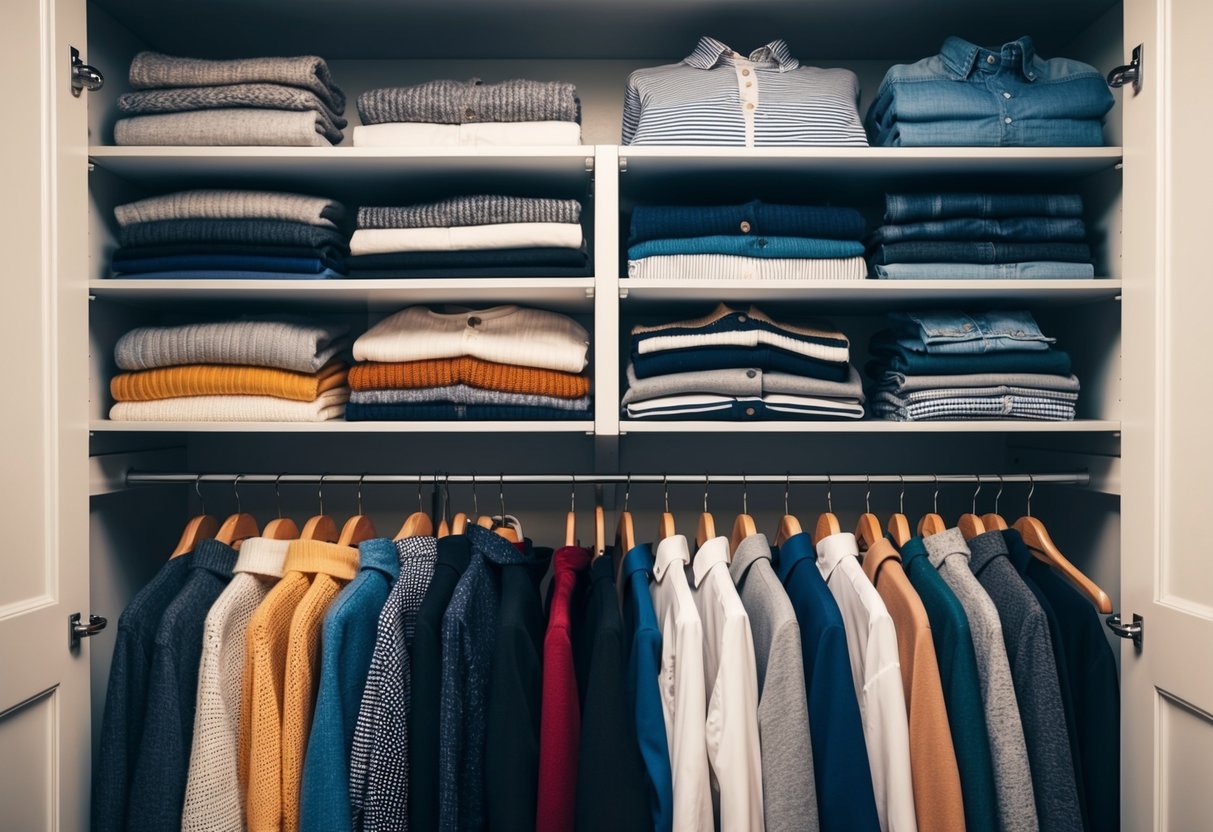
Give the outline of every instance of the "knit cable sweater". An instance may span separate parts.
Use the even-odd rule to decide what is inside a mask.
[[[247,83],[265,83],[282,84],[312,91],[337,113],[344,112],[345,94],[335,85],[326,62],[317,56],[269,57],[228,60],[207,60],[172,56],[144,50],[134,56],[129,71],[129,81],[132,88],[137,89],[219,86]]]
[[[370,89],[359,96],[357,106],[363,124],[394,122],[416,122],[456,124],[474,122],[577,121],[580,117],[575,85],[565,82],[549,82],[515,79],[486,85],[477,77],[467,81],[437,80],[406,87]]]
[[[318,422],[341,418],[349,393],[348,388],[340,387],[321,394],[315,401],[302,402],[266,396],[221,395],[215,396],[195,396],[140,402],[119,402],[110,410],[110,419],[116,421],[245,422]]]
[[[224,189],[198,189],[153,196],[115,207],[114,214],[120,226],[124,227],[138,223],[190,219],[262,219],[295,222],[335,229],[338,222],[344,219],[345,209],[340,203],[326,198],[279,192]]]
[[[342,325],[278,317],[273,319],[249,319],[165,326],[139,327],[123,335],[114,347],[116,365],[122,370],[141,370],[178,365],[212,363],[273,367],[307,373],[314,373],[335,357],[342,345],[340,340],[348,328]]]
[[[469,357],[403,362],[375,362],[356,365],[349,371],[349,383],[352,390],[418,389],[453,386],[460,384],[484,390],[565,398],[579,398],[589,395],[590,379],[582,375],[491,362]]]
[[[581,204],[571,199],[530,198],[494,195],[475,195],[454,197],[430,203],[395,207],[362,206],[357,211],[357,225],[358,229],[423,228],[439,228],[510,223],[580,223]]]
[[[120,374],[111,379],[111,395],[118,401],[146,401],[185,397],[222,395],[265,396],[304,402],[314,401],[320,394],[344,385],[346,375],[345,364],[335,360],[313,374],[295,372],[263,367],[199,364]]]

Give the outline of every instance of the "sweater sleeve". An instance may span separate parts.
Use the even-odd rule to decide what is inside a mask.
[[[180,829],[181,811],[188,768],[189,744],[182,741],[192,733],[193,701],[188,709],[189,731],[183,731],[182,726],[186,716],[180,696],[179,660],[172,644],[160,643],[155,648],[148,685],[147,708],[142,716],[145,726],[132,781],[128,828],[174,832]]]
[[[135,629],[123,627],[120,623],[111,665],[101,732],[102,757],[94,768],[92,808],[92,829],[96,832],[119,832],[124,829],[128,796],[142,733],[151,645],[146,642]]]

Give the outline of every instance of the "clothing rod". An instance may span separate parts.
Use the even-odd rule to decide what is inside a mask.
[[[323,485],[438,484],[512,485],[525,484],[581,485],[639,484],[762,485],[809,484],[831,485],[898,484],[1041,484],[1090,485],[1089,472],[1050,473],[964,474],[697,474],[458,474],[434,473],[408,474],[294,474],[158,473],[129,470],[124,478],[127,485],[235,483],[239,477],[239,484],[320,484],[323,476]]]

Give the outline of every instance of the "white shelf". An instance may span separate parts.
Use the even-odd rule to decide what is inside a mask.
[[[621,420],[620,434],[637,433],[820,433],[838,434],[851,433],[928,434],[957,433],[1118,433],[1122,429],[1119,420],[1077,420],[1068,422],[994,421],[902,422],[863,419],[856,421],[772,421],[750,422]]]
[[[1019,301],[1057,305],[1083,303],[1115,298],[1121,294],[1123,281],[1110,279],[1062,280],[851,280],[815,281],[699,281],[626,279],[619,280],[619,295],[627,304],[662,303],[708,299],[726,302],[804,302],[834,306],[859,306],[869,304],[929,304],[965,302]]]
[[[587,278],[497,278],[280,280],[147,280],[124,278],[89,281],[89,292],[93,297],[136,305],[161,303],[167,301],[270,301],[296,304],[325,305],[338,303],[380,306],[458,302],[463,303],[520,303],[564,311],[590,310],[593,306],[595,280]]]
[[[120,422],[105,420],[90,421],[89,430],[94,433],[334,433],[347,434],[406,433],[425,434],[448,433],[577,433],[594,434],[594,424],[591,420],[563,421],[408,421],[246,422]]]

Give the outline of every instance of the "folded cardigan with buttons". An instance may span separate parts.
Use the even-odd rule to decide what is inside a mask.
[[[123,335],[113,348],[117,366],[124,370],[144,370],[182,365],[202,364],[246,365],[276,368],[314,374],[327,364],[342,350],[347,326],[280,317],[162,326],[139,327]]]
[[[114,207],[114,214],[121,228],[154,221],[204,219],[217,220],[280,220],[334,229],[345,219],[346,211],[341,203],[328,198],[281,192],[226,189],[196,189],[153,196]]]
[[[217,86],[251,83],[281,84],[308,90],[320,97],[338,115],[344,111],[345,95],[335,84],[325,60],[315,56],[266,57],[226,60],[212,60],[177,57],[144,50],[134,56],[129,71],[129,84],[136,90],[162,88]]]
[[[581,203],[572,199],[531,198],[497,195],[470,195],[449,198],[429,203],[401,206],[361,206],[357,213],[357,229],[388,229],[441,228],[518,223],[580,223]]]
[[[848,377],[843,381],[835,381],[779,372],[765,372],[756,368],[732,368],[698,371],[639,378],[630,363],[626,372],[628,387],[622,399],[622,405],[687,394],[712,394],[745,398],[758,398],[770,394],[796,395],[817,398],[845,399],[862,403],[864,399],[863,387],[858,372],[852,367],[848,367]]]
[[[110,385],[111,394],[116,401],[145,401],[195,396],[232,395],[265,396],[310,402],[329,390],[346,385],[347,368],[343,362],[333,361],[314,373],[301,373],[266,367],[198,364],[163,368],[120,374],[112,378]]]
[[[844,240],[862,240],[868,228],[863,217],[856,209],[843,207],[768,204],[756,200],[740,205],[714,206],[662,206],[638,205],[633,209],[630,226],[629,244],[652,240],[720,235],[766,235]]]
[[[492,362],[470,357],[399,362],[377,362],[358,364],[349,370],[349,384],[353,391],[380,389],[415,389],[466,385],[485,390],[573,399],[588,396],[590,389],[590,378],[578,374]]]
[[[392,122],[415,122],[441,124],[457,124],[475,122],[579,121],[580,111],[575,85],[565,82],[550,82],[516,79],[486,85],[477,77],[467,81],[437,80],[411,86],[373,89],[362,93],[356,101],[362,124],[375,124]]]

